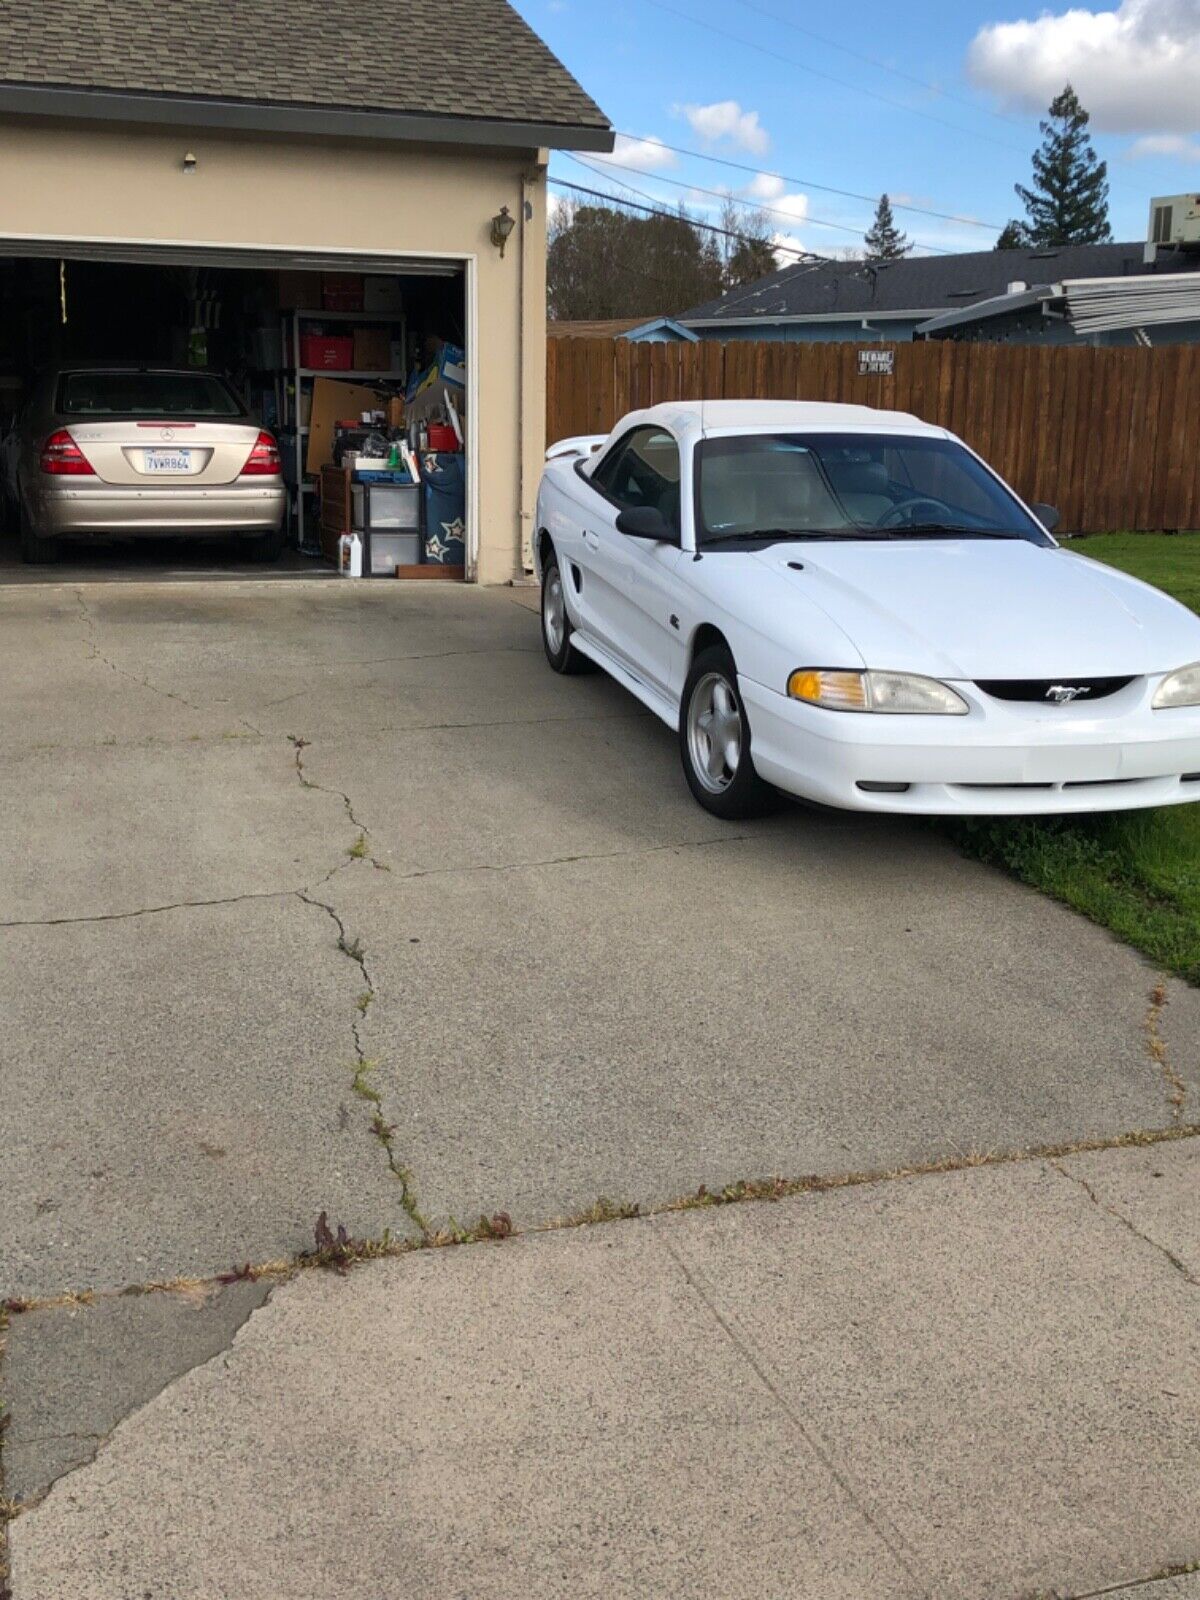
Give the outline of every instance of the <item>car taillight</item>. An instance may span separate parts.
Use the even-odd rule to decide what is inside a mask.
[[[67,430],[59,430],[48,437],[43,444],[40,456],[40,469],[44,474],[55,475],[88,476],[95,475],[94,469]]]
[[[279,475],[282,469],[282,465],[278,447],[274,438],[269,432],[261,431],[242,471],[242,475]]]

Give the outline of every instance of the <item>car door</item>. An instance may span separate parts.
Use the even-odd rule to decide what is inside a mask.
[[[662,575],[678,555],[678,548],[621,534],[616,525],[620,512],[629,508],[656,507],[676,531],[679,524],[679,446],[671,434],[660,427],[642,426],[625,435],[596,466],[588,480],[595,491],[593,509],[583,531],[584,582],[592,585],[590,614],[595,616],[599,641],[638,676],[661,688],[665,669],[665,648],[655,637],[650,615],[663,611],[662,621],[665,626],[668,613],[649,597],[661,598]]]

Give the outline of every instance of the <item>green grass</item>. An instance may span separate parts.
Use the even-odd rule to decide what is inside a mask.
[[[955,836],[971,854],[1006,868],[1016,876],[1080,911],[1147,955],[1159,965],[1200,986],[1200,804],[1156,810],[1074,818],[1034,819],[983,819],[954,826]],[[1074,548],[1156,585],[1200,612],[1200,534],[1163,535],[1109,534],[1078,541]]]

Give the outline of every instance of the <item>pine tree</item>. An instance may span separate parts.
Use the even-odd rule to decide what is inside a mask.
[[[873,223],[863,237],[866,248],[865,257],[866,261],[882,261],[902,258],[912,247],[905,234],[900,231],[896,225],[889,197],[885,192],[879,199]]]
[[[998,236],[994,248],[1000,250],[1023,248],[1028,247],[1029,241],[1024,225],[1015,220],[1010,220]]]
[[[1033,188],[1015,185],[1016,193],[1024,203],[1029,221],[1023,227],[1029,243],[1039,246],[1098,243],[1112,240],[1108,217],[1107,165],[1097,158],[1086,130],[1090,119],[1069,83],[1049,106],[1049,119],[1039,123],[1044,141],[1033,157]]]

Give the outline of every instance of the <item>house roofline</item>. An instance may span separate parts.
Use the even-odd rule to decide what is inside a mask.
[[[613,129],[594,125],[547,123],[314,106],[306,104],[277,104],[210,97],[173,96],[59,86],[0,83],[0,113],[46,117],[178,125],[199,128],[412,142],[569,149],[611,152],[616,141]]]
[[[683,318],[680,325],[690,328],[707,328],[793,325],[815,322],[850,322],[859,323],[890,320],[926,319],[944,314],[944,310],[935,310],[928,307],[908,310],[880,311],[863,310],[851,312],[819,313],[798,313],[778,315],[762,314],[752,317]]]

